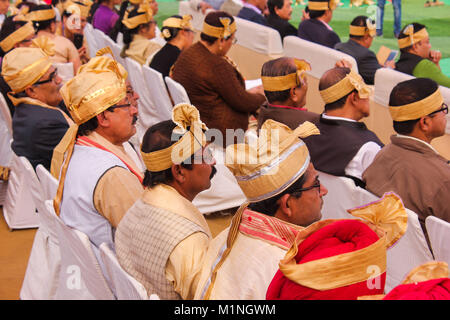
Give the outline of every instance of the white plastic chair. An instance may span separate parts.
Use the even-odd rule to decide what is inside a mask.
[[[447,222],[434,216],[428,216],[425,220],[425,224],[435,259],[435,260],[447,262],[450,265],[450,250],[449,246],[450,242],[450,223]]]
[[[96,45],[97,49],[94,53],[94,57],[98,50],[106,46],[105,41],[105,37],[107,37],[101,30],[94,28],[93,29],[93,34],[96,41]]]
[[[9,168],[11,164],[12,156],[11,142],[12,138],[12,121],[10,112],[6,102],[2,94],[0,92],[0,166],[4,167]],[[8,183],[0,180],[0,205],[3,205],[5,201]]]
[[[165,81],[167,85],[170,95],[171,96],[174,103],[174,105],[181,103],[189,103],[190,105],[190,100],[187,93],[185,89],[182,85],[171,78],[169,77],[165,77]]]
[[[84,35],[86,39],[89,49],[89,54],[91,58],[95,56],[98,49],[97,40],[96,42],[95,36],[93,31],[94,29],[92,25],[88,23],[87,23],[84,29]]]
[[[44,200],[49,200],[54,199],[55,196],[57,191],[58,185],[58,180],[54,178],[48,170],[41,164],[39,164],[36,168],[36,174],[39,180],[44,196]]]
[[[10,173],[3,208],[3,212],[6,222],[10,229],[38,228],[39,224],[39,220],[31,193],[28,179],[29,173],[26,172],[20,158],[12,151],[12,159],[10,169]]]
[[[28,262],[27,267],[20,294],[21,300],[48,300],[54,298],[59,279],[60,265],[60,253],[58,239],[55,222],[56,215],[45,206],[45,200],[49,199],[47,194],[53,191],[45,191],[49,189],[55,189],[55,194],[58,183],[42,165],[38,165],[37,170],[43,173],[46,171],[50,177],[45,181],[39,181],[30,164],[24,157],[20,157],[25,170],[28,174],[28,180],[30,187],[33,200],[38,209],[39,222],[39,228],[36,233]]]
[[[148,300],[149,298],[145,287],[134,278],[125,271],[120,265],[115,254],[109,247],[107,243],[102,243],[100,246],[100,255],[105,267],[105,269],[108,274],[109,279],[111,279],[113,290],[118,300]]]
[[[80,231],[69,227],[58,217],[55,221],[58,235],[61,257],[61,267],[59,281],[56,293],[55,299],[62,300],[114,300],[115,298],[101,270],[101,268],[94,253],[87,235]],[[53,210],[53,202],[49,200],[44,203],[50,211]]]
[[[173,106],[168,93],[163,77],[161,73],[147,66],[142,66],[142,71],[144,78],[146,84],[153,102],[157,109],[158,114],[161,114],[162,119],[158,121],[166,120],[168,114],[171,119],[171,111]]]
[[[433,259],[419,222],[417,214],[410,210],[406,209],[408,216],[408,225],[407,230],[403,237],[387,250],[387,263],[385,292],[389,292],[393,288],[399,284],[411,269]],[[370,203],[380,199],[366,190],[359,187],[355,186],[353,181],[349,178],[333,176],[319,171],[319,178],[321,182],[328,190],[328,194],[323,197],[324,203],[322,210],[322,219],[353,219],[357,218],[349,214],[346,210]]]

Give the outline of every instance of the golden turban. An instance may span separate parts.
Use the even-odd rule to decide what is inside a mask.
[[[0,42],[0,47],[2,48],[3,52],[7,52],[11,50],[17,43],[19,43],[24,40],[28,37],[35,34],[35,31],[33,27],[32,22],[27,22],[27,23],[13,32],[8,36]]]
[[[295,73],[291,73],[283,76],[274,76],[276,77],[262,76],[261,78],[264,90],[273,92],[282,91],[298,87],[302,83],[307,71],[311,70],[310,64],[304,60],[294,59],[294,62],[296,66],[297,70]]]
[[[33,21],[44,21],[54,19],[56,16],[55,12],[53,8],[49,8],[51,9],[46,9],[33,11],[29,12],[26,16],[27,19]]]
[[[372,92],[370,87],[366,85],[364,81],[360,75],[352,70],[344,78],[337,83],[326,89],[320,91],[320,95],[326,104],[334,102],[338,100],[351,92],[356,89],[358,92],[360,98],[363,99],[369,98]]]
[[[48,70],[52,64],[47,54],[42,50],[38,48],[29,48],[21,47],[13,50],[6,54],[4,57],[2,65],[2,75],[14,94],[23,91],[26,87],[31,85],[38,81]]]
[[[221,17],[219,19],[222,25],[222,27],[218,27],[212,26],[204,22],[203,25],[202,33],[206,34],[206,35],[220,39],[224,38],[225,39],[232,35],[236,30],[236,23],[235,21],[231,22],[231,18],[227,17]]]
[[[142,14],[140,14],[130,18],[128,18],[128,12],[126,12],[122,22],[128,29],[134,29],[138,27],[138,26],[142,24],[146,24],[152,21],[154,21],[153,18],[153,12],[149,5],[148,1],[143,1],[140,5],[137,11],[137,12]]]
[[[151,172],[158,172],[168,169],[174,164],[180,164],[206,145],[206,137],[204,133],[207,129],[206,125],[202,121],[201,123],[199,112],[195,107],[195,106],[185,103],[175,105],[172,112],[172,121],[178,126],[174,128],[173,133],[181,135],[180,139],[169,147],[165,149],[154,151],[149,153],[141,152],[142,157],[147,169]]]
[[[330,0],[328,1],[308,1],[308,6],[309,10],[317,11],[334,10],[335,10],[339,2],[339,0]]]
[[[72,0],[69,0],[64,3],[64,10],[71,14],[77,14],[84,18],[87,18],[89,14],[90,9],[90,5],[85,4],[80,2],[81,3],[70,1]]]
[[[429,37],[429,35],[426,29],[427,28],[422,28],[422,29],[416,32],[414,32],[414,26],[411,24],[404,28],[403,33],[407,35],[407,37],[399,39],[398,40],[398,45],[400,49],[405,48],[411,46],[420,41]]]
[[[376,35],[376,24],[371,21],[370,19],[366,19],[366,25],[368,26],[356,26],[350,25],[349,30],[350,37],[351,36],[361,36],[370,35],[371,37],[375,37]]]

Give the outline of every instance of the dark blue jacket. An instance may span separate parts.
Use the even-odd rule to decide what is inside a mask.
[[[330,30],[320,21],[316,19],[306,19],[299,24],[298,31],[298,36],[303,39],[334,49],[335,45],[340,42],[341,42],[339,37],[334,31]]]
[[[264,16],[249,8],[245,7],[243,7],[240,11],[237,17],[254,22],[262,25],[267,26],[267,22]]]

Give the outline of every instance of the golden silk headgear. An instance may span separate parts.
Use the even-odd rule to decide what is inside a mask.
[[[172,17],[169,18],[163,21],[163,23],[162,28],[166,27],[167,28],[175,28],[185,30],[193,30],[192,23],[191,25],[192,16],[190,15],[183,15],[182,18]],[[163,29],[161,35],[165,38],[169,38],[171,37],[170,30],[166,29]]]
[[[236,30],[236,23],[235,21],[231,22],[231,18],[227,17],[220,17],[219,19],[220,23],[221,21],[222,27],[218,27],[212,26],[208,24],[204,20],[202,32],[206,35],[220,39],[230,37]]]
[[[77,74],[81,73],[88,70],[109,70],[113,72],[117,72],[116,68],[118,68],[118,71],[122,79],[128,79],[128,73],[126,69],[118,62],[114,59],[114,55],[110,47],[106,47],[97,51],[96,56],[92,58],[78,69]],[[111,54],[111,57],[108,57],[107,54]]]
[[[28,20],[35,21],[44,21],[54,19],[56,16],[56,14],[53,8],[48,8],[50,9],[45,9],[33,11],[27,13],[26,17]]]
[[[78,14],[80,17],[87,18],[89,14],[90,8],[90,6],[80,2],[74,2],[70,0],[69,0],[64,3],[64,10],[67,12],[71,14]]]
[[[326,104],[334,102],[338,100],[351,92],[356,89],[358,92],[360,98],[363,99],[369,98],[372,92],[371,87],[367,86],[361,76],[357,73],[352,70],[345,77],[335,84],[328,88],[323,90],[320,90],[320,94],[325,103]]]
[[[127,10],[122,21],[123,24],[129,29],[134,29],[138,27],[138,26],[142,24],[146,24],[152,21],[154,21],[153,18],[153,12],[149,5],[148,1],[143,1],[140,5],[137,11],[138,13],[142,13],[130,18],[127,18],[129,14]]]
[[[393,120],[400,122],[419,119],[435,111],[439,110],[444,102],[444,100],[440,91],[439,86],[434,93],[423,99],[415,102],[400,106],[389,106],[389,111]]]
[[[10,51],[17,43],[19,43],[24,40],[28,37],[35,34],[35,31],[33,27],[32,22],[27,22],[27,23],[16,30],[0,42],[0,46],[3,51],[6,52]]]
[[[368,17],[366,20],[366,26],[356,26],[350,25],[349,30],[350,37],[351,36],[361,36],[370,35],[371,37],[375,37],[376,35],[376,24],[372,22]]]
[[[354,251],[297,264],[296,259],[299,245],[309,236],[323,227],[338,221],[333,219],[318,221],[300,231],[291,247],[279,264],[280,271],[290,280],[302,286],[321,291],[334,289],[358,283],[380,275],[386,271],[386,249],[390,247],[403,236],[407,228],[407,213],[400,198],[395,193],[385,193],[381,199],[358,208],[347,210],[351,214],[360,218],[378,235],[379,240],[364,248]],[[377,274],[368,273],[368,266],[377,266]]]
[[[31,47],[38,48],[39,48],[45,52],[48,56],[52,56],[55,55],[54,47],[55,45],[53,41],[48,37],[44,35],[42,35],[38,37],[33,39],[32,42]]]
[[[297,71],[283,76],[276,76],[272,77],[268,76],[262,76],[261,78],[264,90],[274,92],[287,90],[293,88],[295,88],[302,84],[307,71],[311,70],[310,64],[304,60],[294,59],[294,62],[297,68]]]
[[[308,5],[309,10],[318,11],[331,10],[335,10],[339,2],[339,0],[330,0],[328,1],[308,1]]]
[[[406,26],[403,32],[407,37],[399,39],[398,40],[398,45],[400,49],[405,48],[411,46],[420,41],[428,37],[429,37],[429,35],[425,27],[420,30],[416,32],[414,32],[414,28],[413,24],[409,24],[411,25]]]
[[[159,172],[171,168],[172,165],[181,163],[190,157],[196,152],[206,145],[206,136],[204,132],[208,129],[205,124],[201,122],[199,112],[195,106],[185,103],[175,105],[172,111],[172,121],[177,125],[172,132],[181,136],[180,139],[169,147],[164,149],[146,153],[141,150],[142,157],[147,169],[151,172]]]
[[[62,97],[75,124],[71,126],[54,150],[51,166],[51,173],[56,178],[60,177],[60,181],[54,203],[55,212],[59,215],[65,177],[67,169],[73,150],[76,139],[79,126],[117,103],[126,97],[126,87],[124,75],[120,68],[115,60],[108,58],[109,60],[101,59],[97,59],[89,65],[78,71],[76,76],[63,85],[60,91]],[[106,52],[102,49],[97,53],[100,55]],[[67,156],[64,162],[64,156],[67,152]]]
[[[12,50],[4,56],[2,64],[2,75],[11,89],[13,93],[20,93],[28,86],[32,85],[40,79],[48,70],[52,64],[47,54],[39,48],[32,48],[20,47]]]
[[[227,239],[227,247],[213,270],[210,283],[203,289],[202,298],[208,300],[211,294],[218,271],[230,252],[239,232],[239,227],[243,213],[249,203],[261,201],[275,196],[283,192],[304,175],[310,163],[310,156],[306,144],[299,138],[305,138],[311,135],[321,134],[315,125],[307,121],[294,130],[279,122],[270,119],[263,122],[257,141],[251,144],[239,144],[229,145],[226,149],[226,159],[225,164],[235,177],[247,200],[238,210],[233,217]]]

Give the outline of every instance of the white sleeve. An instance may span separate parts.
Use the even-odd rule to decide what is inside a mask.
[[[345,174],[362,180],[362,174],[372,162],[376,155],[381,149],[379,145],[371,141],[364,144],[359,150],[352,160],[350,161],[345,169]]]

